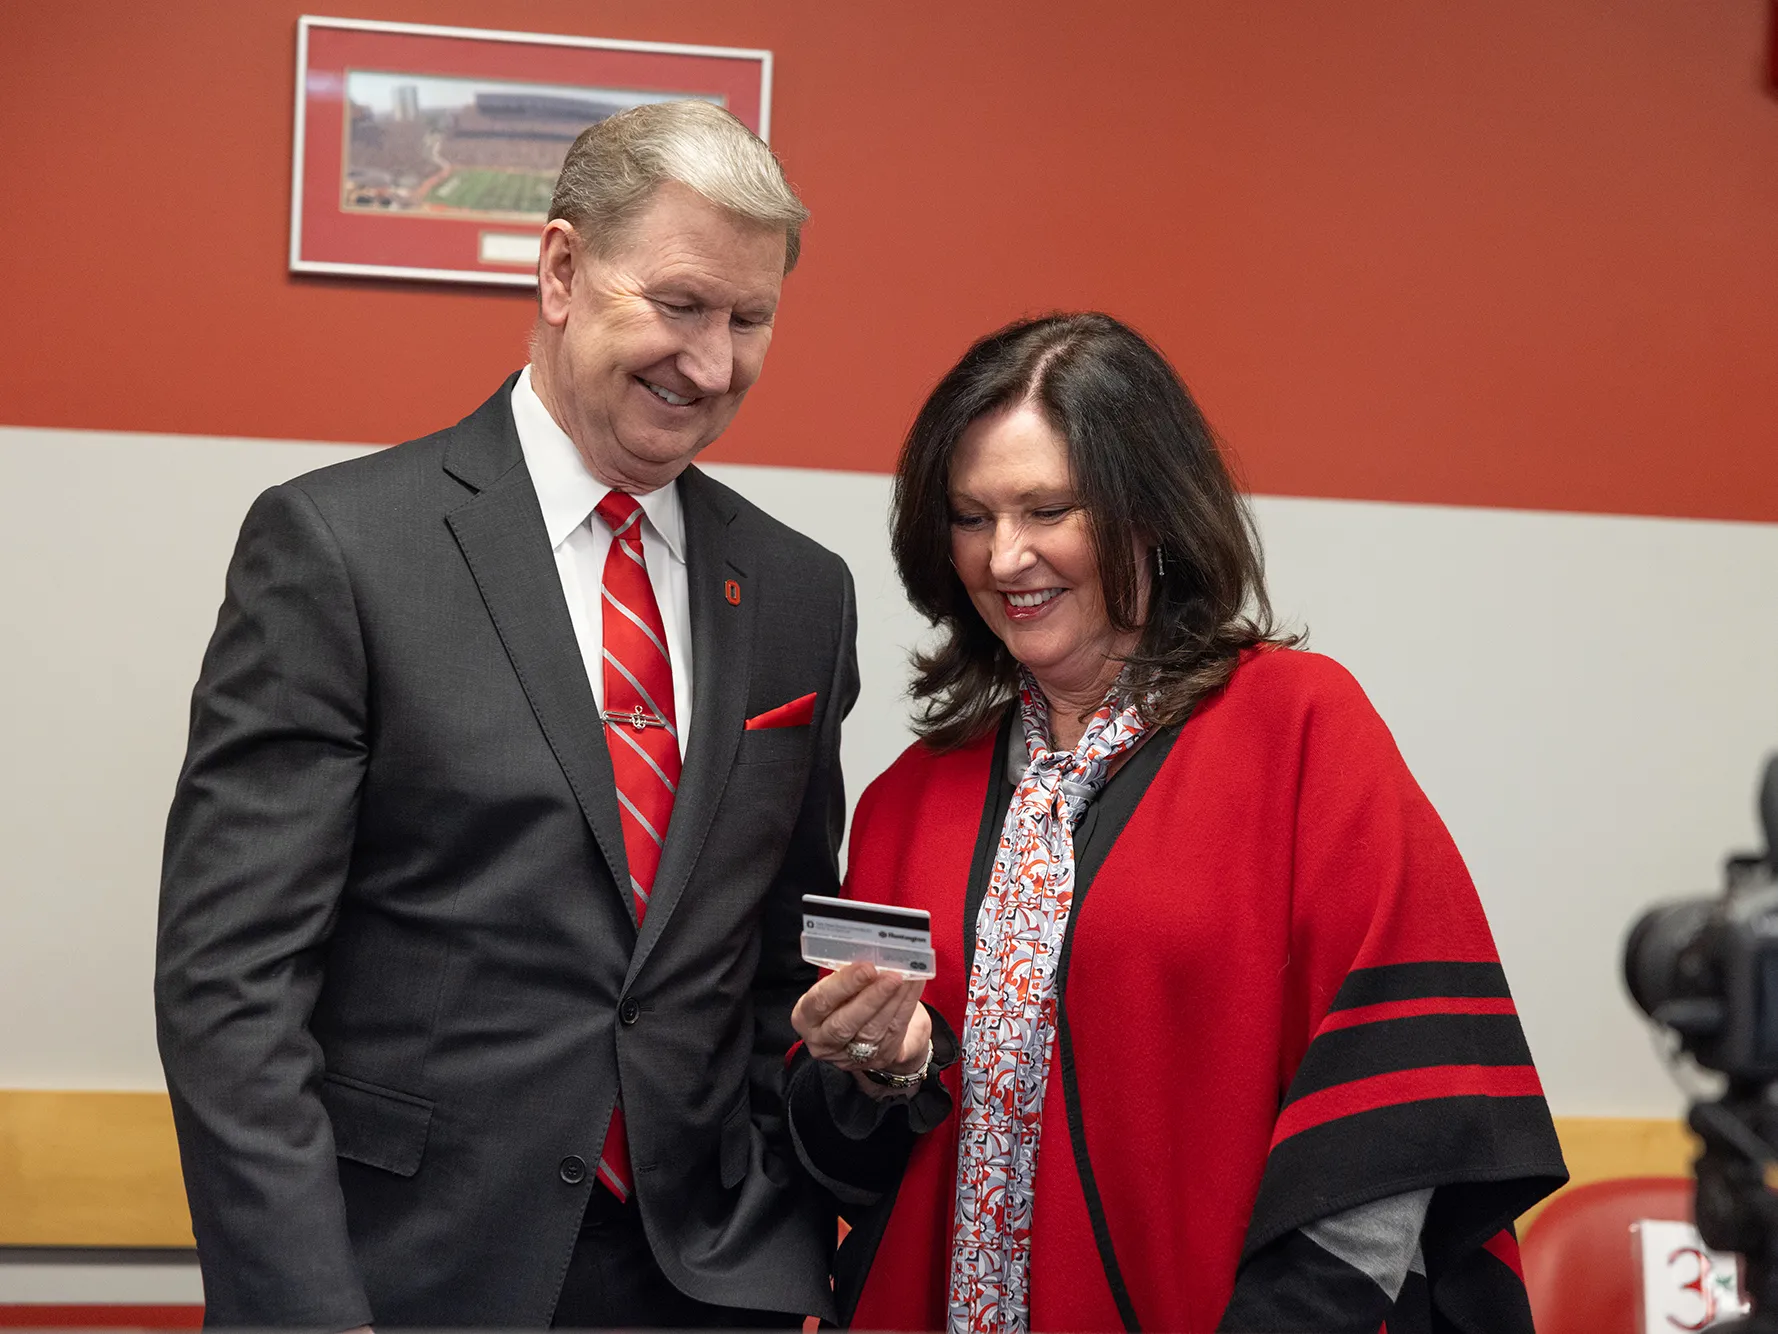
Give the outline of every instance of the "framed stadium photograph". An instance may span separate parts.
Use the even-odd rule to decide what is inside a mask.
[[[303,16],[298,21],[289,268],[292,272],[534,286],[539,240],[556,176],[571,142],[591,123],[639,103],[696,97],[725,107],[763,138],[770,138],[770,51],[588,38]]]

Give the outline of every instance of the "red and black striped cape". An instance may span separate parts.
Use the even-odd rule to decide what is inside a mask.
[[[1298,1229],[1346,1208],[1378,1198],[1375,1182],[1380,1174],[1408,1190],[1436,1187],[1422,1234],[1423,1264],[1411,1272],[1386,1321],[1390,1334],[1450,1329],[1531,1333],[1515,1236],[1500,1224],[1525,1209],[1538,1166],[1559,1185],[1561,1160],[1503,971],[1497,962],[1432,961],[1358,968],[1347,976],[1290,1083],[1272,1133],[1271,1150],[1246,1235],[1236,1295],[1224,1317],[1229,1329],[1262,1331],[1337,1327],[1286,1322],[1326,1305],[1330,1294],[1352,1293],[1354,1305],[1377,1297],[1366,1278],[1314,1246]]]
[[[1454,845],[1359,686],[1330,659],[1290,650],[1247,654],[1228,686],[1185,723],[1146,744],[1092,805],[1077,832],[1077,886],[1063,961],[1062,1021],[1046,1096],[1036,1185],[1031,1292],[1033,1330],[1216,1330],[1234,1293],[1288,1302],[1295,1275],[1288,1252],[1298,1228],[1353,1206],[1434,1186],[1423,1237],[1424,1275],[1409,1276],[1389,1330],[1530,1331],[1510,1221],[1566,1177],[1556,1138],[1476,893]],[[851,834],[848,894],[930,910],[939,969],[924,998],[961,1032],[974,916],[1005,806],[1003,733],[947,755],[914,745],[861,797]],[[899,1177],[867,1162],[850,1179],[890,1183],[873,1204],[846,1207],[853,1228],[835,1269],[841,1308],[860,1329],[943,1329],[957,1131],[955,1115],[927,1135],[900,1138],[907,1165]],[[845,1141],[809,1124],[809,1097],[795,1095],[800,1065],[792,1066],[793,1113],[825,1172],[846,1181]]]

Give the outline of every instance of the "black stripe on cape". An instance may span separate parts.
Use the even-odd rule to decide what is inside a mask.
[[[1273,1256],[1288,1249],[1300,1228],[1370,1201],[1427,1187],[1435,1187],[1422,1236],[1424,1272],[1410,1276],[1385,1327],[1393,1334],[1420,1329],[1478,1334],[1532,1334],[1531,1315],[1518,1271],[1512,1219],[1567,1179],[1560,1150],[1502,970],[1496,962],[1424,961],[1355,970],[1348,975],[1288,1089],[1243,1249],[1243,1259],[1225,1329],[1310,1329],[1278,1322],[1292,1297]]]

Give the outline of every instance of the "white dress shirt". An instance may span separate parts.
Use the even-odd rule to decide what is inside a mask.
[[[575,446],[534,392],[528,366],[512,390],[511,404],[521,448],[540,506],[568,611],[595,700],[603,708],[603,610],[601,588],[604,565],[613,540],[609,527],[592,511],[611,489],[591,474]],[[693,695],[690,619],[683,511],[676,484],[636,497],[643,511],[641,538],[647,570],[664,625],[674,688],[674,710],[682,761],[685,756]]]

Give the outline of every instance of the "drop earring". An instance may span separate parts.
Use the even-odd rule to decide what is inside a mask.
[[[1165,574],[1164,550],[1161,546],[1157,545],[1155,552],[1158,578],[1164,579]]]

